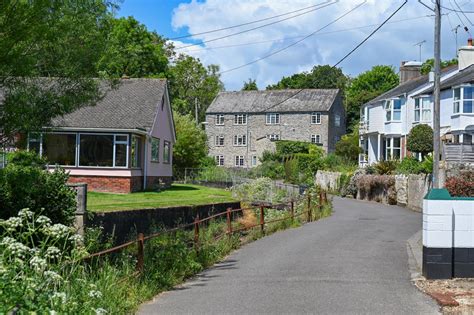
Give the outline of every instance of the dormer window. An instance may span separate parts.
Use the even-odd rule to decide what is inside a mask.
[[[386,112],[386,122],[392,122],[397,121],[397,122],[401,120],[401,112],[402,100],[400,99],[392,99],[390,100],[386,100],[385,103],[384,108]]]
[[[474,86],[461,86],[463,87],[453,88],[453,114],[468,113],[473,113],[474,105],[473,107],[474,97]]]
[[[420,97],[415,99],[414,118],[414,122],[430,122],[432,118],[431,109],[431,98],[429,97]]]

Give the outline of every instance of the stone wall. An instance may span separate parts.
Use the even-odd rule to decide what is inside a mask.
[[[395,178],[396,179],[395,186],[397,193],[397,204],[418,212],[421,212],[423,208],[423,199],[431,186],[430,175],[396,175]]]
[[[343,173],[337,172],[322,171],[318,170],[315,177],[315,184],[323,189],[327,191],[339,191],[341,187],[339,187],[340,182],[339,181],[342,174]]]

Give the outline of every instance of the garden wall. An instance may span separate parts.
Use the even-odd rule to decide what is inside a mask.
[[[322,171],[318,170],[315,177],[315,184],[320,187],[324,190],[329,191],[339,191],[340,178],[342,174],[343,173],[337,172]]]
[[[397,195],[397,204],[418,212],[421,212],[423,208],[423,199],[428,192],[431,185],[431,180],[430,176],[426,175],[395,175],[395,187]]]
[[[224,203],[195,206],[186,206],[163,208],[122,211],[89,213],[85,221],[86,227],[102,227],[104,235],[115,235],[115,243],[120,243],[128,240],[137,233],[151,234],[157,227],[172,228],[182,224],[193,223],[198,214],[201,219],[217,213],[225,212],[227,208],[237,209],[241,207],[240,202],[230,202]]]

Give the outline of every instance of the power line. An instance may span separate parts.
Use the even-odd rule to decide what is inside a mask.
[[[464,27],[464,29],[471,37],[471,34],[468,27],[466,25],[457,11],[453,11],[456,15],[458,18],[460,22]],[[452,4],[451,0],[448,1],[451,3],[451,6]]]
[[[172,38],[168,39],[171,40],[175,40],[185,38],[212,33],[239,27],[249,25],[268,20],[287,15],[306,10],[322,5],[322,4],[331,2],[331,0],[330,0],[325,1],[325,2],[313,5],[303,8],[289,12],[269,17],[240,24],[227,27],[201,32]]]
[[[403,5],[404,7],[408,1],[409,0],[404,0],[406,1],[386,19],[372,32],[360,43],[353,49],[336,63],[333,65],[333,69],[348,57],[379,30],[382,26],[388,22],[398,11],[402,9]],[[306,89],[299,89],[299,90],[289,97],[275,104],[274,104],[263,110],[264,112],[277,106],[285,102],[294,97]]]
[[[299,35],[301,36],[288,37],[266,40],[236,44],[225,45],[219,46],[214,46],[196,49],[191,49],[186,51],[187,54],[193,52],[210,50],[227,48],[244,46],[267,43],[272,42],[276,42],[285,41],[293,39],[297,39],[305,37],[307,35]],[[337,30],[319,33],[314,35],[325,35],[356,30],[362,29],[380,25],[378,24],[370,24],[367,25]],[[391,24],[403,22],[407,21],[433,17],[435,15],[425,15],[416,17],[397,20],[386,23]]]
[[[292,16],[269,23],[261,25],[256,27],[241,31],[227,35],[215,38],[208,40],[201,41],[198,43],[188,45],[176,48],[175,49],[175,50],[179,50],[184,49],[190,47],[197,46],[206,43],[212,42],[226,38],[231,37],[252,31],[258,29],[268,26],[276,24],[299,16],[310,13],[315,11],[329,6],[334,4],[338,2],[340,0],[336,0],[336,2],[328,3],[324,4],[317,8],[312,9]]]
[[[462,9],[457,2],[457,0],[453,0],[457,7],[466,19],[471,25],[472,27],[473,23],[472,22],[465,13]]]
[[[220,74],[226,73],[245,67],[265,59],[270,57],[281,52],[290,48],[296,45],[310,37],[314,35],[320,31],[330,26],[354,11],[360,7],[368,1],[366,0],[365,0],[359,4],[336,19],[327,24],[315,31],[305,36],[299,40],[292,43],[282,48],[272,52],[257,59],[252,61],[233,68],[228,69],[220,72]]]

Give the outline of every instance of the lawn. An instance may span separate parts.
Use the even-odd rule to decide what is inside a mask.
[[[126,210],[145,209],[166,207],[179,206],[187,206],[209,204],[215,203],[235,201],[231,196],[231,192],[226,190],[195,185],[173,184],[171,188],[160,192],[141,192],[126,194],[115,194],[109,193],[89,192],[87,198],[88,210],[98,212],[103,212],[121,210]]]

